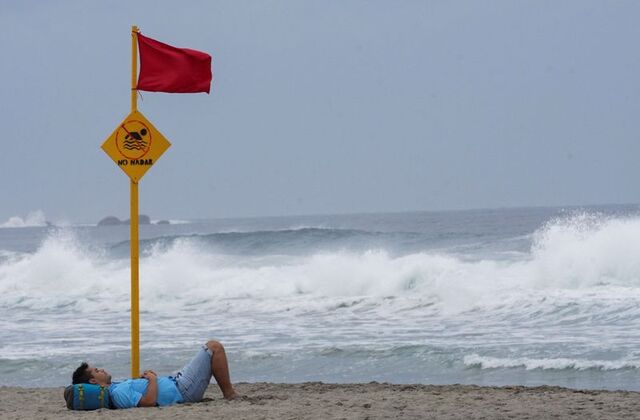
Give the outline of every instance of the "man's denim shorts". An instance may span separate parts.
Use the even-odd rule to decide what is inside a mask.
[[[211,365],[212,351],[205,345],[188,364],[183,367],[176,375],[174,379],[179,390],[183,398],[184,402],[200,402],[203,398],[206,389],[209,384],[212,374]]]

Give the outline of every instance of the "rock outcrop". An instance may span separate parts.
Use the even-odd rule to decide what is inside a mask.
[[[105,226],[126,225],[130,225],[130,219],[121,220],[114,216],[107,216],[98,222],[97,226]],[[139,225],[147,225],[151,224],[150,216],[141,214],[139,217]]]

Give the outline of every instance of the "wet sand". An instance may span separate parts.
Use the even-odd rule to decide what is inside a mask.
[[[629,419],[640,418],[640,392],[576,390],[556,387],[484,387],[461,385],[434,386],[428,385],[397,385],[382,383],[350,384],[328,384],[313,382],[300,384],[240,383],[236,387],[243,397],[231,402],[223,400],[217,387],[211,385],[205,395],[205,401],[197,404],[184,404],[161,408],[138,408],[126,410],[105,410],[82,412],[67,410],[62,396],[64,388],[39,388],[0,387],[0,419],[10,419],[169,419],[180,418],[189,420],[206,418],[231,419],[385,419],[391,418],[424,419]]]

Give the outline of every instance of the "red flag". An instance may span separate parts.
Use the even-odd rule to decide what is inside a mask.
[[[211,56],[203,52],[184,48],[177,48],[146,37],[139,33],[137,35],[140,57],[140,71],[137,86],[137,90],[158,92],[177,93],[189,93],[204,92],[209,93],[212,78],[211,61]]]

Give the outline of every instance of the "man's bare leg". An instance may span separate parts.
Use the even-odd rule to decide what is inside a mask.
[[[228,364],[224,348],[220,342],[211,340],[207,342],[207,346],[213,353],[211,360],[212,373],[218,385],[222,392],[225,399],[232,400],[238,396],[231,382]]]

